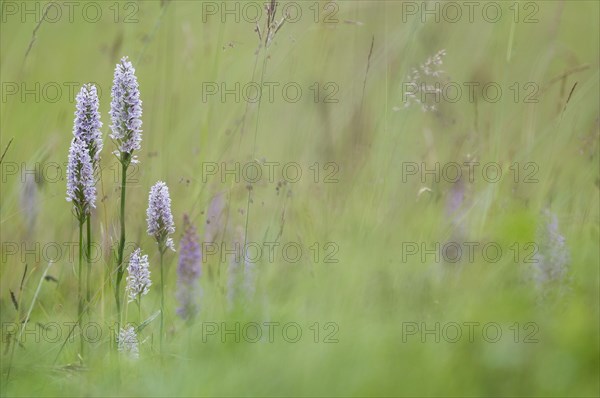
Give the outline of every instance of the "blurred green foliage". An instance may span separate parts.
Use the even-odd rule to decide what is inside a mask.
[[[423,3],[394,1],[281,2],[299,20],[283,24],[268,48],[259,48],[249,2],[159,1],[77,2],[70,19],[67,6],[58,1],[61,12],[36,25],[46,3],[2,1],[0,52],[2,99],[0,111],[1,151],[14,138],[2,165],[0,226],[2,234],[1,294],[3,396],[164,395],[243,396],[309,395],[414,396],[597,396],[599,392],[599,73],[599,3],[594,1],[499,2],[503,15],[492,23],[481,12],[489,3],[477,3],[471,22],[464,2],[457,23],[446,3],[438,3],[440,20],[422,12]],[[142,331],[139,361],[117,360],[110,327],[114,322],[114,299],[109,281],[113,263],[110,248],[118,238],[118,172],[109,135],[110,89],[114,65],[127,54],[136,67],[144,107],[141,164],[132,171],[127,200],[128,239],[150,254],[152,275],[158,275],[156,246],[146,234],[145,217],[148,190],[156,180],[165,180],[170,188],[179,241],[183,213],[189,213],[203,237],[207,207],[215,194],[223,192],[228,211],[228,237],[247,227],[248,241],[298,242],[304,250],[299,263],[260,261],[255,298],[227,309],[227,263],[210,259],[204,264],[202,310],[193,324],[175,317],[177,253],[167,255],[167,355],[158,357],[156,321]],[[44,340],[37,324],[70,322],[76,317],[76,262],[64,255],[48,271],[59,281],[42,283],[27,331],[10,364],[10,327],[24,317],[47,262],[45,256],[23,255],[22,245],[76,242],[78,228],[65,197],[65,181],[43,165],[65,165],[71,135],[74,107],[71,88],[92,80],[99,88],[105,138],[94,235],[104,254],[93,270],[95,289],[92,321],[101,325],[102,337],[91,345],[80,370],[77,344]],[[405,242],[445,243],[457,233],[445,209],[453,184],[404,174],[407,162],[432,165],[469,161],[500,164],[503,178],[493,184],[477,175],[464,191],[461,240],[481,243],[497,242],[505,251],[498,263],[477,259],[452,265],[416,254],[403,261]],[[440,101],[436,112],[423,112],[417,107],[404,108],[402,89],[408,73],[442,48],[446,50],[442,68],[451,82],[495,83],[503,89],[498,102],[486,101],[478,90],[475,100]],[[526,243],[535,241],[544,208],[556,214],[569,251],[569,294],[542,302],[529,276],[532,265],[524,262]],[[205,175],[206,162],[245,163],[255,160],[300,164],[301,180],[276,190],[277,181],[252,184],[251,204],[245,182]],[[299,343],[289,343],[277,333],[274,342],[250,343],[206,334],[208,322],[245,325],[249,322],[297,322],[303,333]],[[497,342],[487,342],[478,331],[470,342],[466,326],[455,344],[421,332],[454,322],[498,323],[503,337]],[[207,94],[208,87],[262,82],[276,83],[273,101],[249,102]],[[36,165],[47,173],[36,186],[33,206],[23,199],[22,163],[30,171]],[[142,319],[159,308],[159,290],[154,288],[143,304]],[[292,82],[303,89],[298,102],[286,101],[281,87]],[[337,263],[324,263],[327,242],[335,242]],[[324,183],[328,162],[337,165],[336,182]],[[324,343],[331,323],[337,343]],[[12,305],[10,290],[22,304],[18,315]],[[26,262],[29,270],[23,291],[18,291]],[[509,247],[516,243],[521,250],[516,262]],[[534,163],[536,182],[524,181]],[[310,248],[315,242],[321,251],[317,262]],[[409,336],[406,328],[416,324],[421,331]],[[139,322],[132,304],[128,320]],[[315,184],[314,162],[322,172]],[[524,342],[533,329],[536,342]],[[534,89],[536,102],[524,101]],[[37,211],[32,228],[27,220]]]

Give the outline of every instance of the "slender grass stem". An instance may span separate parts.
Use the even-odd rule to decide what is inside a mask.
[[[0,158],[0,165],[1,165],[4,158],[14,138],[14,137],[10,139],[2,154]]]
[[[254,139],[252,157],[255,158],[256,154],[256,149],[258,132],[260,116],[261,106],[262,103],[261,98],[259,98],[257,112],[255,130],[254,135]],[[268,52],[266,48],[265,50],[261,75],[261,83],[260,87],[262,87],[264,83],[264,79],[265,75],[268,58]]]
[[[20,322],[21,325],[18,336],[14,337],[13,338],[10,355],[8,362],[8,369],[6,373],[6,383],[4,383],[4,388],[6,388],[10,380],[10,376],[12,367],[12,362],[14,357],[15,347],[21,343],[21,339],[24,331],[30,318],[31,313],[39,295],[41,288],[47,274],[48,270],[52,264],[52,262],[49,262],[43,273],[40,278],[35,293],[33,297],[25,318],[24,321]],[[19,297],[19,303],[21,303],[21,294]],[[19,315],[17,312],[17,318]]]
[[[252,198],[252,189],[248,189],[248,197],[247,201],[245,222],[244,231],[244,247],[246,247],[247,241],[248,226],[249,222],[250,205]],[[259,97],[254,136],[254,139],[252,155],[252,159],[256,159],[256,149],[258,132],[260,117],[261,104],[262,102]],[[261,76],[261,83],[260,88],[263,85],[267,62],[268,60],[268,53],[266,48],[263,62]]]

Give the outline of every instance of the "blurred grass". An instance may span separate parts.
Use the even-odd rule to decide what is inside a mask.
[[[104,17],[96,24],[79,19],[41,24],[29,55],[24,59],[36,22],[9,15],[1,27],[1,81],[34,84],[95,81],[100,87],[105,139],[103,185],[94,234],[107,247],[117,237],[118,189],[108,136],[110,92],[114,64],[128,54],[136,66],[144,107],[141,163],[127,197],[128,241],[137,242],[150,257],[154,275],[158,275],[156,249],[144,230],[148,188],[159,178],[169,183],[179,237],[182,213],[189,212],[203,235],[205,211],[214,193],[227,193],[231,229],[245,225],[246,183],[202,182],[202,162],[247,162],[253,159],[300,163],[305,176],[290,188],[291,198],[276,194],[274,183],[254,186],[248,229],[249,241],[276,237],[282,208],[286,208],[282,242],[301,242],[307,254],[312,243],[336,242],[338,264],[314,264],[305,257],[297,264],[261,264],[256,299],[228,313],[224,294],[225,278],[210,282],[203,273],[203,312],[193,326],[174,317],[175,295],[169,295],[168,355],[162,364],[156,353],[156,325],[143,333],[140,362],[121,361],[120,382],[108,332],[94,347],[85,372],[66,371],[59,367],[76,361],[77,343],[68,344],[54,365],[61,344],[28,340],[15,354],[10,384],[5,384],[8,355],[2,355],[2,396],[15,395],[294,395],[597,396],[599,392],[599,221],[598,116],[599,3],[593,1],[537,2],[539,24],[513,23],[510,16],[498,22],[422,23],[415,17],[402,22],[402,1],[339,1],[338,24],[314,23],[308,2],[300,2],[306,18],[283,26],[268,51],[264,81],[298,82],[305,92],[298,104],[277,100],[248,106],[244,132],[240,132],[247,104],[216,100],[202,101],[202,82],[259,82],[265,53],[256,56],[257,38],[251,23],[213,18],[203,23],[201,1],[137,1],[139,23],[114,23],[112,11],[103,3]],[[440,264],[401,261],[401,242],[444,242],[451,235],[443,204],[451,184],[402,180],[402,162],[459,162],[474,158],[483,163],[498,162],[505,173],[501,182],[492,185],[479,179],[469,187],[468,240],[499,243],[503,246],[533,241],[541,209],[549,208],[557,215],[571,255],[572,293],[562,302],[539,306],[532,285],[523,279],[528,264],[510,262],[466,264],[458,274]],[[65,163],[75,108],[64,93],[58,102],[9,99],[0,106],[1,150],[14,137],[4,162],[48,162]],[[13,175],[2,181],[0,225],[4,242],[76,242],[76,225],[65,197],[65,181],[39,185],[39,215],[33,237],[26,235],[20,180]],[[447,52],[443,67],[453,81],[497,82],[505,91],[498,103],[443,103],[434,115],[415,108],[394,112],[402,104],[401,85],[410,69],[443,47]],[[338,344],[314,343],[310,334],[294,345],[278,339],[273,344],[223,343],[218,338],[202,342],[202,322],[298,322],[306,334],[314,322],[339,324]],[[402,340],[402,322],[471,322],[498,322],[506,333],[510,324],[534,322],[539,326],[538,344],[514,343],[508,334],[498,343],[461,340],[455,344]],[[50,271],[60,282],[44,284],[31,322],[73,321],[75,311],[76,279],[72,262],[62,258]],[[8,290],[18,291],[24,266],[19,258],[2,256],[0,305],[3,325],[16,319]],[[100,289],[112,264],[104,260],[94,269],[98,299],[93,313],[102,325],[112,324],[112,292]],[[535,82],[541,89],[538,104],[515,103],[508,88],[513,82]],[[337,162],[339,184],[313,184],[308,167],[314,163]],[[539,165],[536,184],[514,184],[508,168],[515,162]],[[339,103],[314,103],[310,85],[335,82]],[[21,300],[27,304],[46,263],[28,261],[30,276]],[[175,292],[176,254],[168,254],[168,290]],[[146,316],[158,309],[159,290],[153,290],[144,304]],[[551,79],[584,64],[590,67],[567,77],[564,90]],[[375,41],[363,100],[363,85],[371,41]],[[576,81],[578,85],[566,107],[566,96]],[[433,191],[416,196],[424,185]],[[252,151],[255,131],[258,150]],[[2,352],[7,345],[3,329]]]

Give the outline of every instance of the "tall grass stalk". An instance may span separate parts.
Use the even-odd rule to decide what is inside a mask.
[[[250,206],[252,199],[252,188],[250,185],[248,188],[248,196],[246,206],[246,214],[244,232],[244,238],[243,247],[246,247],[247,241],[247,237],[249,220]],[[252,160],[256,158],[256,149],[261,107],[262,102],[262,98],[259,98],[258,103],[254,137],[252,156]],[[268,51],[268,47],[265,47],[264,58],[262,67],[260,88],[264,83],[264,79],[268,58],[269,60]]]
[[[18,337],[14,340],[12,345],[11,350],[6,377],[7,384],[10,379],[11,367],[14,356],[15,347],[20,343],[22,335],[29,320],[31,313],[39,295],[43,281],[45,280],[47,273],[49,269],[53,262],[49,262],[41,276],[38,283],[35,293],[33,297],[25,318],[23,322],[21,322],[21,326]],[[22,294],[19,297],[19,302],[20,302]],[[17,318],[19,315],[17,312]]]
[[[11,138],[9,141],[2,154],[0,157],[0,165],[1,165],[4,158],[14,138]]]

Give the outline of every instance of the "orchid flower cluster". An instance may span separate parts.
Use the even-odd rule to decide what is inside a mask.
[[[131,358],[138,358],[141,344],[137,334],[144,328],[131,326],[127,306],[134,301],[137,305],[139,322],[142,322],[142,298],[150,293],[151,287],[157,284],[160,289],[160,311],[143,322],[147,324],[160,314],[160,348],[162,353],[163,346],[165,313],[168,309],[165,305],[165,269],[164,257],[170,251],[175,252],[175,244],[172,237],[175,232],[175,224],[171,208],[171,199],[168,185],[160,180],[150,188],[146,213],[147,233],[155,243],[159,260],[159,283],[154,283],[151,257],[138,246],[125,260],[126,206],[127,170],[131,163],[137,163],[142,141],[142,103],[134,67],[126,57],[116,65],[112,90],[110,136],[116,148],[113,153],[122,166],[120,200],[120,234],[115,267],[112,271],[116,306],[118,331],[116,336],[117,350]],[[73,135],[68,157],[66,200],[72,203],[74,214],[79,226],[79,290],[78,323],[89,311],[91,303],[91,272],[92,216],[96,205],[97,191],[96,184],[101,179],[102,127],[98,94],[95,85],[85,84],[77,96]],[[190,321],[199,313],[202,291],[199,282],[202,271],[202,255],[199,235],[190,217],[186,214],[183,218],[183,232],[179,248],[176,300],[180,303],[175,313],[184,320]],[[230,298],[250,298],[254,295],[255,275],[254,264],[246,258],[230,264]],[[207,216],[212,223],[204,231],[208,241],[213,242],[226,233],[220,219],[226,204],[222,194],[218,194],[213,199],[208,209]],[[87,259],[87,294],[83,294],[83,258]],[[246,238],[238,229],[237,240],[242,243]],[[80,355],[84,355],[84,341],[82,337]],[[87,224],[87,232],[85,240],[82,232]],[[120,284],[125,275],[125,288]]]
[[[132,153],[141,149],[142,133],[141,127],[142,105],[137,78],[135,74],[135,70],[130,61],[125,56],[116,67],[114,74],[114,80],[111,92],[112,97],[110,114],[112,123],[111,126],[112,133],[110,136],[117,146],[117,150],[113,152],[119,159],[123,163],[138,163],[137,156]]]
[[[116,65],[111,93],[112,97],[109,115],[111,119],[110,136],[116,147],[113,153],[121,164],[123,169],[121,185],[121,233],[117,259],[115,291],[118,325],[122,322],[121,299],[126,294],[127,303],[136,302],[141,316],[141,297],[148,294],[152,285],[149,256],[138,247],[130,254],[128,264],[124,265],[126,172],[129,164],[139,162],[137,154],[141,148],[142,136],[142,105],[137,77],[132,63],[125,57]],[[95,85],[85,84],[77,95],[73,135],[68,156],[66,198],[73,206],[73,212],[80,228],[79,263],[79,297],[78,322],[81,322],[84,312],[90,305],[90,287],[89,276],[91,272],[90,251],[91,243],[91,215],[96,206],[97,189],[96,184],[101,175],[102,127],[98,94]],[[164,297],[163,257],[168,248],[175,252],[175,246],[172,237],[175,231],[175,225],[171,211],[171,201],[167,184],[160,181],[150,188],[147,213],[147,232],[157,243],[160,256],[161,318],[161,348],[163,335]],[[194,287],[200,275],[200,246],[197,234],[188,216],[184,220],[185,232],[181,244],[182,252],[178,268],[178,297],[181,302],[181,309],[177,312],[184,318],[190,318],[196,311],[193,294],[198,290]],[[137,329],[128,325],[119,328],[117,339],[118,350],[134,358],[139,356]],[[88,281],[86,301],[82,289],[83,257],[88,260],[87,274]],[[121,289],[120,280],[127,271],[125,290]],[[87,221],[87,238],[84,243],[83,226]],[[84,347],[82,338],[81,352],[83,355]],[[87,250],[83,247],[86,242]]]

